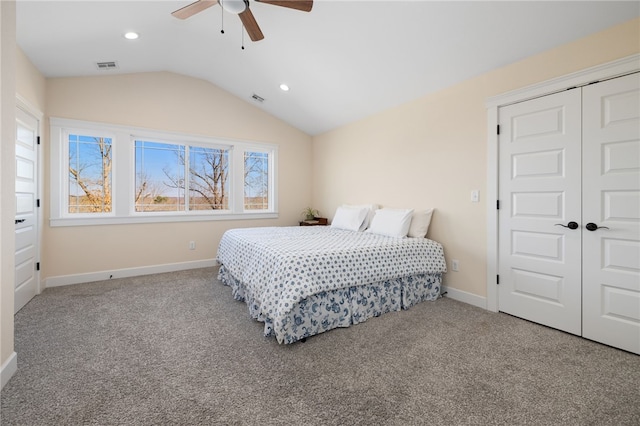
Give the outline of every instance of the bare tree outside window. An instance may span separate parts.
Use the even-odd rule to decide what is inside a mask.
[[[264,152],[254,152],[246,151],[244,155],[244,210],[265,210],[269,209],[269,154]]]
[[[69,213],[107,213],[112,211],[112,142],[111,138],[84,136],[80,135],[69,135]]]
[[[210,209],[219,210],[224,210],[228,209],[228,182],[229,160],[228,150],[197,147],[190,147],[189,154],[189,193],[190,197],[189,202],[190,210],[206,210]]]
[[[143,171],[136,174],[135,202],[136,206],[140,205],[142,206],[150,204],[156,205],[157,204],[166,204],[169,198],[163,195],[163,185],[162,183],[152,179],[150,175],[147,172]],[[143,209],[136,211],[145,211]]]
[[[229,174],[229,151],[224,149],[177,145],[155,142],[135,141],[136,157],[136,186],[135,199],[136,211],[152,212],[157,211],[166,211],[225,210],[229,208],[228,182]]]

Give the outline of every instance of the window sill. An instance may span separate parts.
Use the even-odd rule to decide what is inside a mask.
[[[158,215],[131,216],[121,217],[104,217],[60,218],[50,219],[48,224],[52,227],[83,226],[106,225],[133,224],[165,223],[182,222],[223,221],[240,220],[277,219],[279,216],[277,212],[261,212],[259,213],[239,213],[241,214],[226,213],[213,215],[209,214],[205,215],[201,214],[188,214],[174,215],[170,214]]]

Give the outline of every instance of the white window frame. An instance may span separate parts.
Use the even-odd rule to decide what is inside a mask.
[[[267,219],[278,218],[277,171],[278,144],[234,140],[183,134],[142,128],[51,117],[50,122],[51,157],[50,162],[50,227],[116,224],[255,219]],[[168,212],[136,212],[134,199],[135,185],[135,140],[141,140],[180,145],[229,149],[230,174],[229,191],[229,210]],[[108,213],[68,213],[69,180],[68,171],[68,134],[108,137],[112,139],[112,211]],[[269,153],[269,210],[244,210],[244,151]]]
[[[107,138],[111,139],[111,145],[112,159],[116,157],[116,153],[115,134],[108,131],[103,131],[92,128],[90,129],[80,129],[72,127],[67,127],[61,130],[61,136],[63,143],[59,146],[60,152],[60,163],[65,172],[60,175],[60,181],[62,193],[58,201],[63,204],[60,211],[62,217],[87,218],[93,217],[97,218],[114,217],[116,208],[116,202],[115,198],[112,199],[111,212],[93,213],[69,213],[68,205],[70,182],[68,167],[69,151],[69,136],[73,134],[81,136],[86,136],[98,138]],[[111,175],[111,186],[113,191],[116,180],[116,170],[112,168]]]
[[[274,210],[275,197],[272,196],[275,186],[274,184],[276,167],[276,156],[268,149],[254,145],[250,147],[246,147],[241,151],[243,155],[238,155],[239,159],[242,164],[241,171],[242,169],[242,177],[240,181],[242,182],[242,195],[240,206],[239,206],[245,214],[250,214],[253,212],[261,212]],[[254,210],[250,209],[248,210],[244,208],[244,169],[245,163],[244,156],[244,152],[264,153],[268,154],[268,168],[269,172],[268,176],[269,180],[268,187],[269,195],[268,200],[269,206],[267,210]],[[237,166],[232,169],[236,170]],[[236,180],[232,180],[234,183]]]

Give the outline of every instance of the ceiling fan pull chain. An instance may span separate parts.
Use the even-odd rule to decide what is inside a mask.
[[[244,44],[244,38],[245,28],[243,23],[241,34],[242,32],[242,36],[241,49],[243,50],[245,49]]]
[[[221,34],[224,34],[224,10],[225,9],[221,8]]]

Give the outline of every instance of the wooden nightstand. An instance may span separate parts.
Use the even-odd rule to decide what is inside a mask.
[[[315,218],[312,220],[307,220],[298,222],[300,226],[327,226],[328,224],[328,219],[326,218]]]

